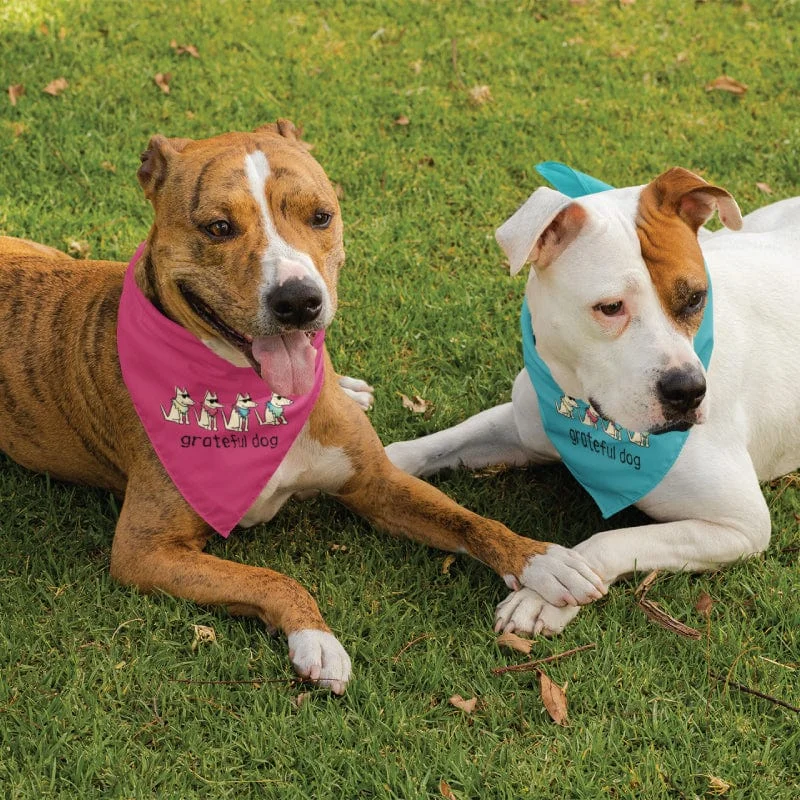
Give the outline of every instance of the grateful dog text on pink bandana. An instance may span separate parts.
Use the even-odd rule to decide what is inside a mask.
[[[117,345],[122,375],[138,415],[161,463],[184,498],[204,520],[225,538],[246,513],[272,477],[306,423],[322,387],[324,372],[323,348],[324,331],[316,332],[311,343],[316,353],[313,388],[306,394],[286,397],[274,393],[252,367],[236,367],[213,352],[195,336],[160,313],[141,292],[134,279],[135,265],[145,246],[141,244],[126,269],[117,323]]]

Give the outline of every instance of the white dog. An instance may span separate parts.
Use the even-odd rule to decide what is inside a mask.
[[[800,464],[800,198],[782,201],[756,211],[743,219],[730,193],[676,167],[645,186],[593,193],[574,201],[559,192],[540,187],[496,233],[515,275],[527,261],[533,264],[525,294],[535,333],[535,349],[562,393],[579,399],[628,435],[619,439],[585,426],[560,451],[589,451],[616,467],[621,459],[634,476],[639,464],[673,435],[686,439],[656,484],[640,496],[615,504],[612,510],[634,503],[654,520],[653,524],[598,533],[574,547],[608,584],[635,571],[712,569],[765,550],[771,534],[770,514],[758,483],[786,474]],[[446,467],[550,462],[563,457],[545,433],[540,399],[525,368],[513,385],[512,402],[489,409],[450,429],[416,440],[389,445],[390,460],[415,475],[426,475]],[[526,588],[511,593],[497,608],[496,629],[556,634],[577,614],[580,608],[551,606],[534,590]],[[695,349],[709,289],[713,289],[713,353],[708,370]],[[700,228],[716,208],[726,228],[712,234]]]
[[[238,393],[235,402],[231,408],[230,416],[226,418],[222,412],[226,430],[245,432],[249,431],[249,415],[251,410],[256,408],[257,404],[252,399],[249,394],[244,394]]]
[[[190,424],[189,415],[189,408],[195,405],[195,401],[190,396],[186,389],[175,386],[175,396],[171,399],[169,412],[166,411],[162,404],[161,409],[164,420],[179,424]]]

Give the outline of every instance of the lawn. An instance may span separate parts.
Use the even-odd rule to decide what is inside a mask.
[[[506,399],[521,361],[517,316],[524,280],[509,278],[492,232],[540,182],[532,166],[545,158],[564,161],[617,186],[644,183],[671,165],[689,167],[733,192],[744,211],[800,192],[800,73],[797,62],[800,4],[791,0],[691,2],[684,0],[460,2],[202,2],[6,0],[0,7],[0,87],[25,85],[24,95],[0,97],[0,233],[23,236],[89,257],[128,260],[152,219],[134,175],[150,134],[203,137],[287,116],[302,125],[318,159],[341,189],[348,260],[340,285],[341,309],[327,340],[337,369],[375,384],[377,404],[371,419],[385,443],[432,432]],[[766,487],[775,527],[767,554],[714,574],[665,576],[648,595],[681,621],[704,631],[700,641],[683,638],[648,621],[635,603],[634,582],[617,586],[554,640],[535,640],[531,658],[594,643],[595,647],[545,666],[549,678],[568,689],[569,725],[555,726],[542,705],[536,672],[493,675],[491,669],[527,659],[498,647],[491,626],[494,605],[507,593],[501,581],[482,565],[384,536],[325,497],[287,506],[272,524],[212,542],[213,553],[282,570],[308,587],[354,662],[354,678],[343,699],[295,683],[282,639],[273,639],[256,623],[163,596],[144,596],[112,583],[107,570],[117,505],[106,493],[49,482],[0,457],[0,783],[8,798],[328,798],[441,798],[561,798],[796,798],[800,793],[800,715],[713,678],[716,674],[796,706],[800,705],[800,611],[797,603],[800,493],[797,474]],[[570,545],[598,530],[643,520],[635,511],[606,521],[561,467],[478,474],[451,472],[435,482],[458,501],[525,534]],[[722,74],[748,86],[744,95],[705,88]],[[415,415],[401,405],[400,394],[423,396],[434,410]],[[455,693],[478,701],[470,715],[447,702]],[[193,643],[195,624],[213,627],[217,641]],[[714,600],[708,624],[694,606],[704,592]],[[69,85],[52,95],[42,89],[62,76]],[[167,94],[154,79],[169,74]]]

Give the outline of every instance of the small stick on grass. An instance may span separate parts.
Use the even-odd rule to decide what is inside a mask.
[[[658,576],[659,570],[652,570],[636,588],[634,592],[639,607],[648,618],[663,628],[690,639],[700,639],[702,635],[698,630],[684,624],[664,611],[658,604],[646,598],[647,593]]]
[[[393,662],[397,663],[401,655],[413,646],[421,641],[429,638],[433,638],[434,635],[431,633],[425,633],[413,639],[404,646],[393,658]]]
[[[796,713],[800,713],[800,708],[794,706],[773,696],[751,688],[736,682],[722,677],[712,672],[711,677],[718,681],[722,682],[735,688],[744,693],[750,694],[773,703],[779,706],[783,707]]]
[[[541,664],[549,663],[574,654],[597,647],[594,642],[543,658],[532,661],[519,664],[502,667],[494,668],[490,672],[494,675],[499,675],[511,672],[535,671]]]

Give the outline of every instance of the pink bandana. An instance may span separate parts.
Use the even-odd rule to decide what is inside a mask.
[[[144,242],[137,250],[126,270],[118,314],[117,345],[122,375],[138,415],[154,449],[175,485],[192,508],[224,538],[239,522],[272,477],[305,424],[321,390],[324,374],[323,351],[324,331],[317,332],[311,343],[316,353],[313,388],[305,395],[286,397],[273,393],[252,367],[236,367],[219,356],[188,331],[162,315],[143,294],[134,281],[134,267],[144,248]]]

